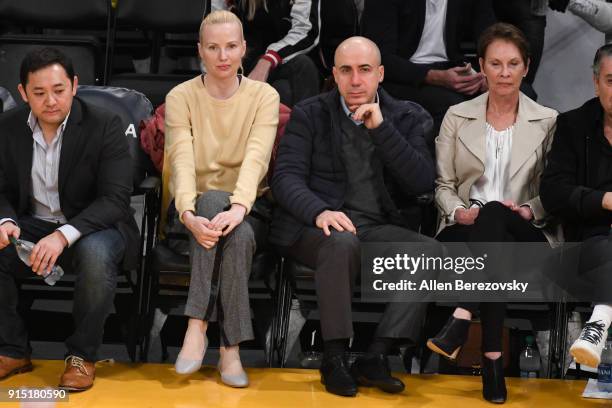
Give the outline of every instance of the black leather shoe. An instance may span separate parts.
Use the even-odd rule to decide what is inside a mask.
[[[453,361],[455,361],[460,350],[467,339],[471,320],[458,319],[451,316],[445,325],[435,338],[430,338],[427,342],[427,347],[431,350]]]
[[[482,372],[483,398],[487,401],[498,404],[504,404],[507,398],[507,392],[505,382],[503,364],[503,356],[494,360],[489,359],[483,355],[482,358]]]
[[[324,357],[321,363],[320,371],[321,375],[321,381],[325,386],[326,391],[341,396],[352,397],[356,395],[357,391],[357,385],[353,378],[350,374],[347,365],[343,356],[336,355],[331,357]]]
[[[389,367],[387,357],[381,354],[374,355],[367,354],[356,359],[351,368],[351,373],[359,385],[370,387],[374,386],[387,393],[401,393],[405,388],[404,383],[397,378],[391,376]]]

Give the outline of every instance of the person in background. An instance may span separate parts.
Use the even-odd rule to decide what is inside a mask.
[[[385,81],[382,86],[394,97],[415,102],[421,105],[433,116],[434,122],[433,134],[437,136],[443,117],[449,107],[470,99],[487,90],[487,85],[483,74],[467,63],[461,47],[461,41],[470,34],[475,40],[484,29],[496,21],[491,0],[366,0],[362,20],[362,34],[376,43],[381,51],[383,64],[387,67]]]
[[[270,83],[279,93],[281,102],[289,107],[300,101],[319,93],[320,77],[317,67],[307,54],[319,44],[320,28],[320,0],[281,0],[277,1],[261,0],[207,0],[206,11],[229,10],[237,14],[242,22],[248,49],[243,62],[244,72],[250,79]]]
[[[580,17],[589,24],[606,35],[605,39],[606,43],[612,42],[612,4],[603,0],[550,0],[549,3],[550,8],[562,12],[568,10],[573,14]]]
[[[529,42],[531,51],[529,71],[524,82],[528,84],[532,85],[535,79],[542,56],[544,45],[546,22],[546,13],[548,8],[548,4],[547,0],[507,0],[503,1],[494,1],[493,5],[496,17],[501,22],[505,22],[514,25],[522,31]]]

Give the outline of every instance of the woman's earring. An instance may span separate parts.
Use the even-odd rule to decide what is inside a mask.
[[[244,69],[242,65],[242,63],[239,67],[238,71],[238,75],[244,76]]]

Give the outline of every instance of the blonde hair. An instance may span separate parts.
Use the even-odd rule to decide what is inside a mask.
[[[229,11],[225,10],[216,10],[205,17],[201,23],[199,31],[200,42],[203,38],[203,33],[206,26],[229,23],[233,23],[237,24],[240,28],[241,36],[244,40],[243,26],[239,18],[233,13]]]

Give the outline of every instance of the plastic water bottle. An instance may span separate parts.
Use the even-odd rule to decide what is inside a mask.
[[[14,237],[10,237],[11,243],[15,246],[17,253],[19,257],[26,265],[31,266],[30,260],[30,256],[33,249],[34,245],[33,243],[25,240],[15,239]],[[44,281],[50,286],[54,286],[56,282],[60,280],[64,273],[63,269],[59,265],[55,265],[48,274],[43,277]]]
[[[598,367],[598,374],[597,383],[598,387],[601,391],[612,392],[612,329],[608,329],[608,336],[604,350],[602,352],[600,363]]]
[[[540,355],[536,346],[535,345],[534,337],[530,335],[526,337],[526,345],[525,349],[521,352],[519,364],[520,370],[520,376],[526,378],[537,378],[539,374],[541,366]]]

